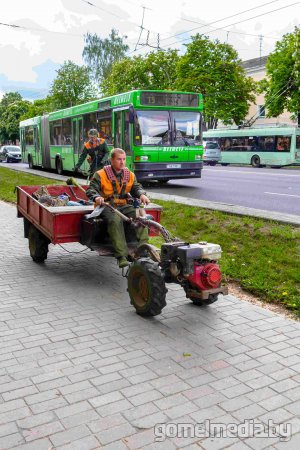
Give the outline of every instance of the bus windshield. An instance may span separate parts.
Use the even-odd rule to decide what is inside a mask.
[[[191,111],[136,111],[135,132],[135,145],[175,146],[193,146],[201,144],[200,131],[200,113]]]

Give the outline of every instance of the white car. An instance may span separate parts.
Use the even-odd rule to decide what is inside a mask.
[[[203,145],[204,145],[204,149],[203,160],[204,164],[211,165],[216,165],[221,159],[221,151],[220,147],[218,143],[214,141],[205,141]]]

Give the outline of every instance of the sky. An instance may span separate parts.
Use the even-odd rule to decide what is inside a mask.
[[[142,55],[156,50],[158,45],[164,49],[172,48],[184,53],[186,44],[191,41],[191,36],[197,33],[204,34],[213,40],[218,39],[234,46],[242,61],[267,55],[274,50],[275,44],[284,34],[293,32],[295,26],[299,26],[300,10],[300,0],[253,0],[249,2],[242,2],[238,0],[116,0],[0,0],[1,10],[0,22],[0,99],[5,92],[18,91],[25,99],[34,100],[46,96],[58,70],[65,60],[71,60],[77,64],[83,64],[82,55],[84,44],[84,36],[87,32],[96,33],[103,38],[108,37],[112,27],[116,29],[130,47],[129,56]]]

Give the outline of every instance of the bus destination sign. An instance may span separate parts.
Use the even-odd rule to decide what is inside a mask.
[[[150,92],[146,91],[141,93],[141,105],[154,106],[170,106],[177,107],[175,106],[182,107],[195,107],[195,108],[199,107],[199,96],[196,94],[179,93],[157,92]]]

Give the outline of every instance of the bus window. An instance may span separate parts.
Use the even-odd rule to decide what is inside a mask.
[[[62,122],[61,120],[57,120],[50,123],[50,145],[61,145],[61,136],[62,126]]]
[[[67,119],[63,119],[62,122],[62,144],[65,145],[72,145],[72,136],[71,123],[71,119],[69,118]]]
[[[170,136],[170,117],[168,111],[137,111],[135,127],[135,145],[171,145]]]
[[[200,113],[195,112],[181,111],[173,111],[172,113],[174,129],[174,138],[173,145],[177,146],[194,145],[200,145]]]
[[[288,152],[290,151],[291,137],[289,136],[277,136],[276,143],[276,151],[283,152]]]
[[[25,137],[26,145],[33,145],[33,127],[26,127],[25,130]]]
[[[127,154],[130,153],[131,149],[130,142],[130,132],[129,115],[129,111],[125,111],[124,117],[125,121],[124,134],[125,142],[125,146],[124,150],[125,150]]]
[[[96,129],[99,131],[97,124],[96,113],[88,113],[90,114],[85,114],[83,117],[83,123],[84,131],[83,131],[85,140],[86,139],[88,139],[88,131],[91,129]]]
[[[108,144],[112,144],[112,112],[110,111],[101,111],[103,112],[98,112],[97,117],[97,129],[101,132],[102,132],[107,143]]]
[[[115,141],[114,146],[117,148],[122,148],[122,137],[121,118],[121,112],[117,112],[116,114],[115,112]]]

